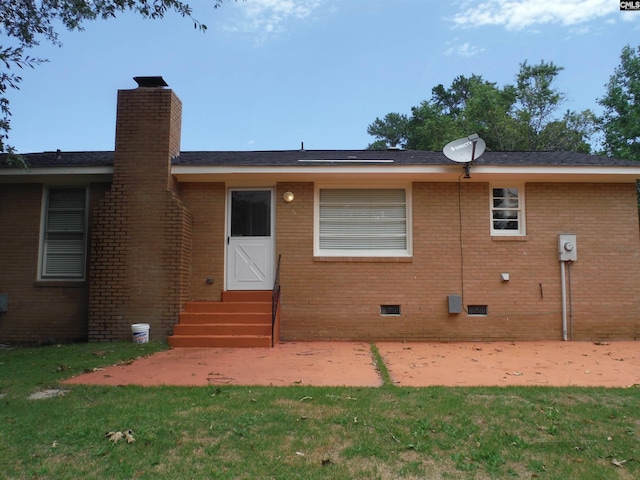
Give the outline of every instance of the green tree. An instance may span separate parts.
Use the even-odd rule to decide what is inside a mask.
[[[604,107],[604,113],[601,122],[601,127],[604,138],[603,142],[604,152],[607,155],[630,160],[640,160],[640,47],[634,49],[627,45],[622,49],[619,66],[615,70],[606,87],[606,95],[598,100],[598,103]]]
[[[540,150],[544,143],[541,134],[552,119],[554,113],[566,96],[551,86],[556,77],[564,69],[551,63],[542,62],[536,65],[529,65],[526,61],[520,65],[520,70],[516,77],[516,97],[515,114],[519,126],[520,134],[524,142],[523,148],[531,151]]]
[[[515,89],[509,85],[502,88],[497,87],[495,83],[485,82],[474,83],[470,90],[470,94],[465,107],[465,116],[458,122],[461,128],[459,137],[467,136],[470,132],[479,134],[493,150],[507,151],[516,149],[516,122],[513,117],[513,106],[516,98]]]
[[[536,65],[522,63],[514,85],[499,87],[477,75],[456,77],[448,88],[440,84],[433,88],[431,99],[412,109],[409,117],[396,113],[387,115],[383,119],[377,118],[366,130],[377,139],[368,148],[381,149],[390,144],[399,144],[405,148],[425,150],[440,150],[451,140],[476,133],[484,139],[488,149],[499,151],[534,150],[568,150],[590,152],[589,141],[595,130],[596,116],[588,110],[580,113],[569,111],[558,118],[556,113],[565,96],[552,86],[562,68],[543,61]]]
[[[484,81],[481,76],[473,75],[471,77],[459,76],[454,79],[450,87],[446,89],[441,83],[433,88],[431,99],[411,108],[411,116],[395,113],[387,114],[383,119],[377,118],[366,130],[378,140],[369,145],[369,149],[382,149],[397,145],[407,149],[428,150],[439,150],[454,137],[467,135],[463,133],[470,130],[482,132],[484,119],[478,115],[480,108],[490,108],[492,116],[500,116],[496,111],[505,109],[504,101],[500,98],[501,94],[493,83]]]
[[[578,113],[571,111],[566,111],[562,119],[548,122],[539,134],[537,142],[538,146],[537,150],[553,150],[574,151],[582,153],[591,153],[591,147],[589,140],[597,133],[598,117],[590,110],[588,109]]]
[[[448,139],[458,137],[461,130],[460,126],[456,121],[455,114],[451,115],[443,114],[441,109],[432,102],[423,102],[418,106],[412,108],[412,115],[409,121],[410,126],[408,130],[409,134],[405,144],[407,149],[424,150],[436,150],[448,143]]]
[[[374,122],[367,129],[368,134],[380,139],[378,142],[374,142],[369,148],[373,150],[379,150],[386,149],[387,145],[392,146],[401,146],[405,149],[408,135],[408,119],[406,115],[395,113],[389,113],[382,119],[376,118]]]
[[[200,23],[192,15],[192,8],[181,0],[1,0],[0,5],[0,37],[4,38],[5,45],[0,45],[0,153],[9,152],[9,161],[15,164],[21,164],[21,160],[14,148],[6,144],[10,127],[10,118],[11,114],[7,91],[11,89],[18,89],[21,79],[18,71],[27,67],[32,68],[46,60],[29,56],[27,51],[44,40],[57,45],[61,45],[56,28],[61,26],[69,30],[83,30],[83,24],[90,20],[112,18],[125,11],[132,11],[145,18],[156,19],[164,17],[170,10],[192,20],[195,29],[206,30],[206,25]],[[212,0],[214,8],[218,8],[225,0]]]

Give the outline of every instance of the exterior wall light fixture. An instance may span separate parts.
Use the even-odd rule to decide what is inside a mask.
[[[283,194],[283,200],[287,203],[291,203],[294,199],[295,197],[293,193],[294,192],[288,191]]]

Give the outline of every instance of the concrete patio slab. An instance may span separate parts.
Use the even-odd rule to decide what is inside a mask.
[[[138,359],[128,365],[109,367],[103,370],[81,375],[67,380],[67,384],[92,384],[113,385],[134,384],[147,386],[160,385],[200,386],[205,385],[271,385],[275,386],[298,385],[331,386],[380,386],[382,382],[376,368],[369,344],[345,342],[280,343],[274,348],[176,348]]]
[[[434,385],[457,386],[578,386],[628,387],[640,384],[640,342],[548,342],[430,343],[417,343],[378,343],[377,347],[395,384],[402,386],[427,386]]]
[[[640,342],[523,342],[433,343],[375,343],[394,382],[397,386],[418,387],[441,385],[446,386],[579,386],[628,387],[640,385]],[[149,386],[158,385],[198,386],[211,385],[270,385],[277,386],[298,385],[375,387],[383,384],[368,344],[359,342],[286,342],[271,348],[176,348],[138,359],[127,365],[114,366],[68,379],[66,384],[137,385]]]

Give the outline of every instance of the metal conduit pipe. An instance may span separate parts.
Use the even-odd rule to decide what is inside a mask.
[[[562,310],[562,328],[563,340],[566,341],[568,340],[567,331],[567,306],[566,291],[565,268],[565,261],[560,261],[561,273],[561,288]]]

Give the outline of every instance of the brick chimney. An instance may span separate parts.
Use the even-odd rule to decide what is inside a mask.
[[[176,183],[171,174],[171,160],[180,152],[181,102],[161,77],[135,77],[139,88],[118,91],[113,183],[110,190],[96,212],[92,233],[90,269],[89,340],[104,341],[127,339],[131,337],[131,323],[150,323],[152,339],[163,339],[171,333],[180,309],[188,297],[191,237],[191,215],[179,198]]]

